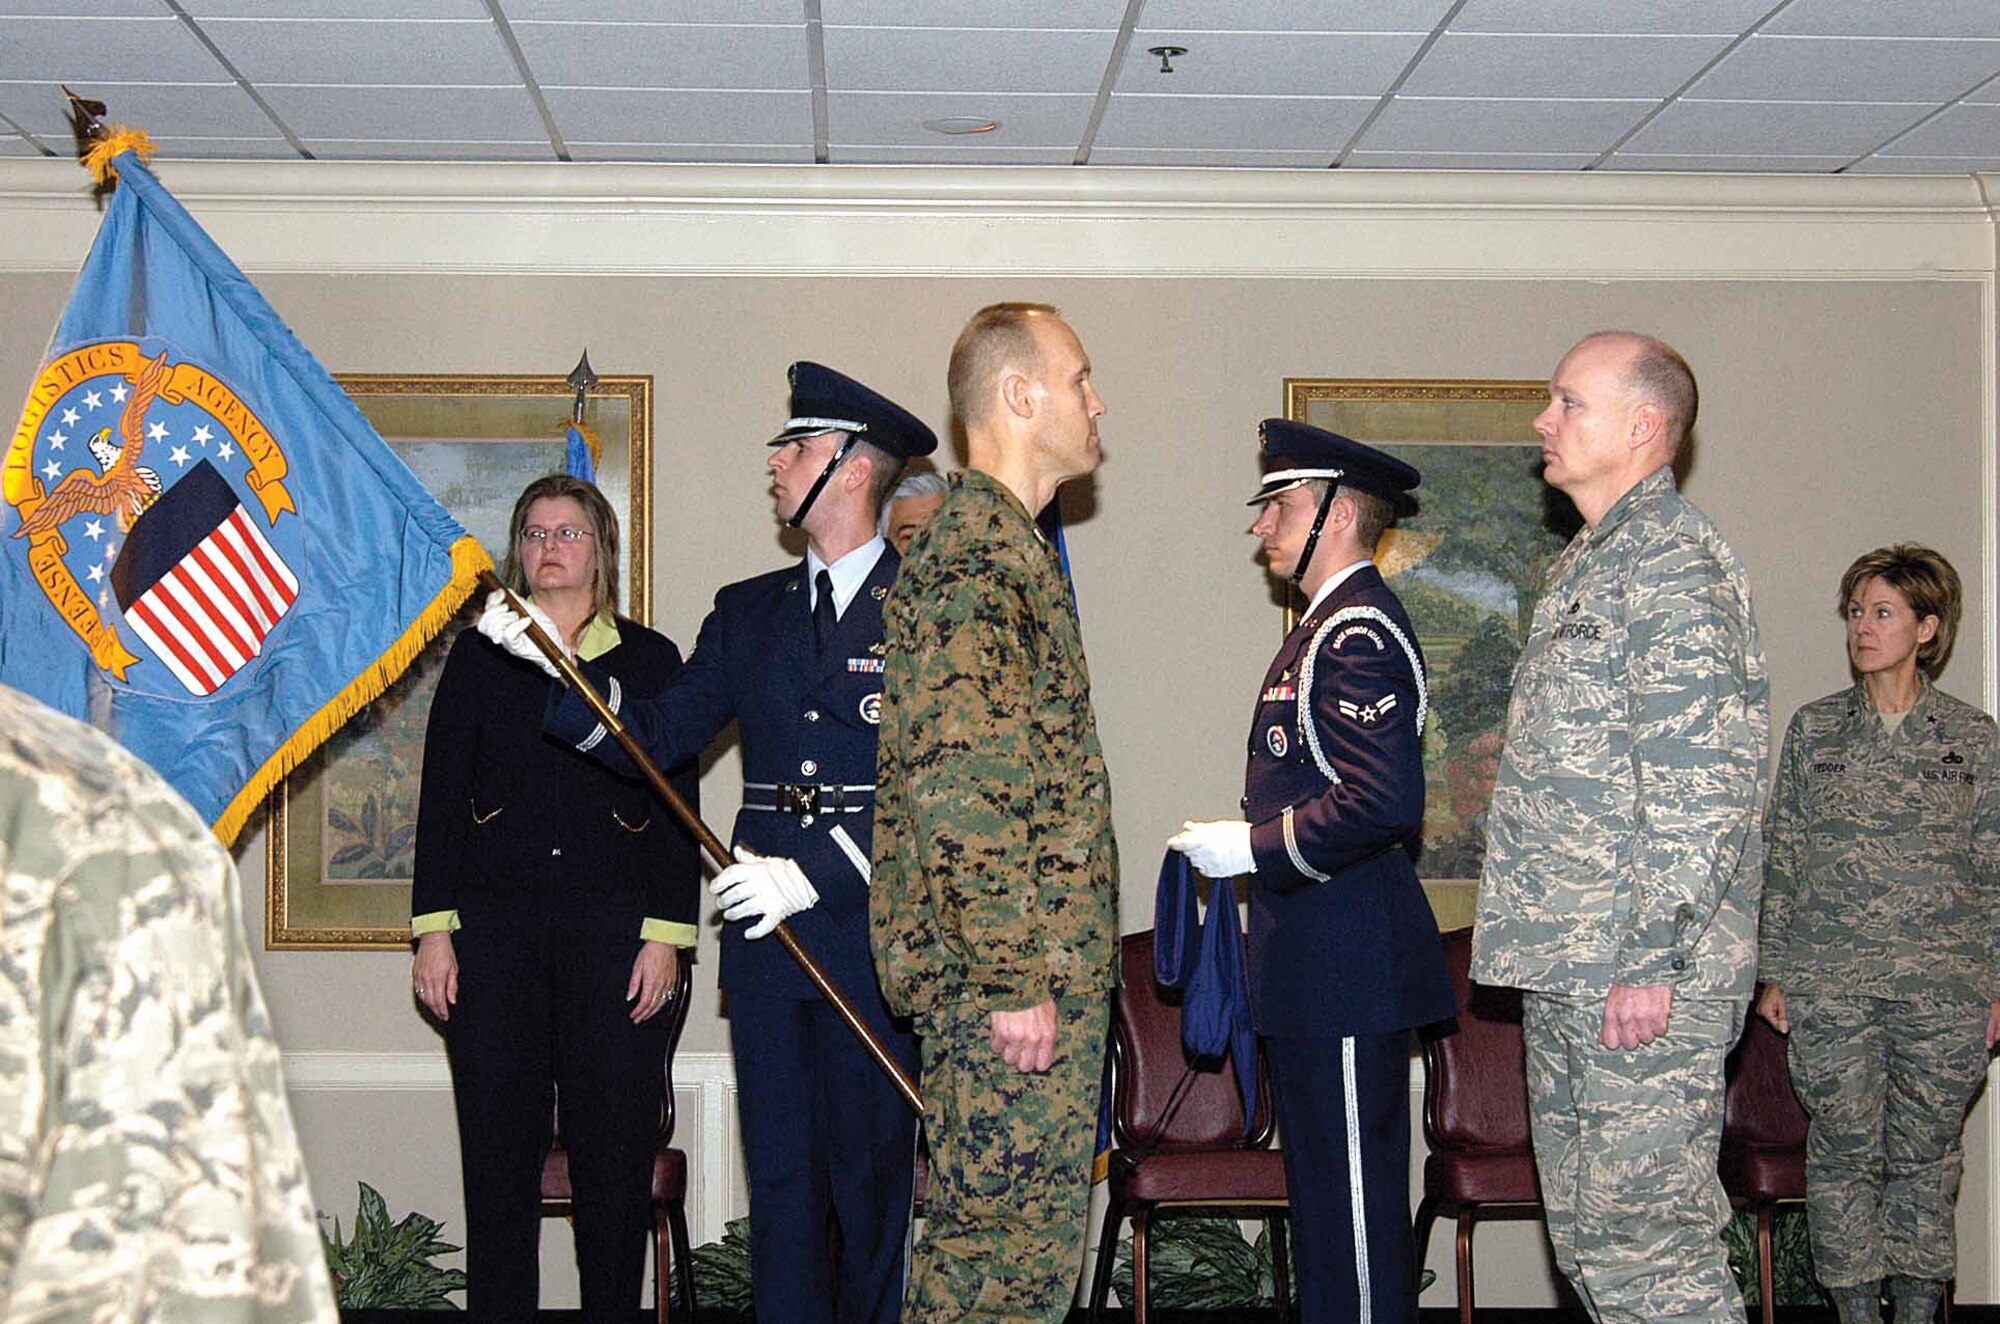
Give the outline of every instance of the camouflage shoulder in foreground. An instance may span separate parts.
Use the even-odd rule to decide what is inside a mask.
[[[0,1252],[5,1320],[335,1321],[336,1317],[304,1165],[288,1109],[278,1051],[249,959],[234,865],[206,826],[163,780],[104,736],[0,687],[0,865],[6,884],[0,964]]]
[[[1014,496],[989,476],[970,470],[914,544],[885,610],[885,664],[870,909],[876,967],[889,1005],[905,1014],[961,1001],[1010,1010],[1109,986],[1116,956],[1117,868],[1108,779],[1094,721],[1081,638],[1060,564]]]
[[[1492,798],[1487,856],[1480,890],[1474,973],[1480,981],[1562,993],[1604,993],[1612,984],[1673,986],[1684,996],[1739,998],[1751,991],[1762,867],[1760,823],[1769,727],[1769,684],[1745,571],[1706,517],[1679,496],[1665,467],[1625,494],[1596,529],[1581,531],[1553,566],[1515,673],[1501,773]]]

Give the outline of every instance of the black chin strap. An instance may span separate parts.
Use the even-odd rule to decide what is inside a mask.
[[[794,515],[784,521],[785,527],[798,528],[830,479],[859,439],[856,433],[844,433],[844,439],[836,452],[795,511]]]
[[[1294,586],[1299,586],[1312,558],[1337,491],[1337,482],[1329,481],[1317,510],[1316,515],[1290,580]]]

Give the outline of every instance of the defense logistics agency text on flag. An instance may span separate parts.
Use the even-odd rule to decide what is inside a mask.
[[[270,786],[393,679],[460,604],[489,558],[424,489],[250,283],[129,150],[114,157],[119,183],[0,466],[0,681],[101,726],[161,772],[230,842]]]

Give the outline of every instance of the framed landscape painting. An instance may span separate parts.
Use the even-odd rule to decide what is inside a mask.
[[[1567,498],[1541,481],[1541,450],[1531,422],[1548,403],[1545,382],[1497,380],[1374,380],[1286,378],[1286,416],[1379,447],[1421,470],[1417,515],[1399,521],[1378,546],[1376,563],[1409,612],[1426,659],[1430,708],[1424,740],[1427,802],[1419,871],[1442,929],[1461,927],[1472,922],[1475,888],[1483,860],[1486,812],[1499,767],[1511,678],[1547,568],[1582,522]]]
[[[416,817],[425,731],[439,671],[457,633],[468,625],[484,595],[476,592],[467,606],[384,695],[348,722],[274,791],[267,805],[267,949],[396,949],[407,944]],[[561,376],[339,376],[340,383],[389,444],[448,511],[502,564],[512,504],[529,481],[563,469],[573,389]],[[604,376],[589,390],[584,423],[603,442],[596,480],[621,520],[625,556],[622,613],[644,624],[650,617],[651,376]]]

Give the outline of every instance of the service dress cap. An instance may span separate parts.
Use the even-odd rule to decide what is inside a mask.
[[[1389,501],[1400,515],[1415,509],[1409,494],[1422,481],[1418,469],[1382,451],[1333,432],[1285,419],[1271,418],[1260,422],[1260,462],[1263,474],[1260,488],[1246,505],[1260,505],[1283,492],[1308,481],[1323,480],[1344,487],[1370,493]]]
[[[833,431],[847,432],[904,461],[933,452],[938,444],[933,430],[904,408],[850,377],[818,363],[800,360],[789,367],[791,416],[782,431],[768,444],[776,446]]]

